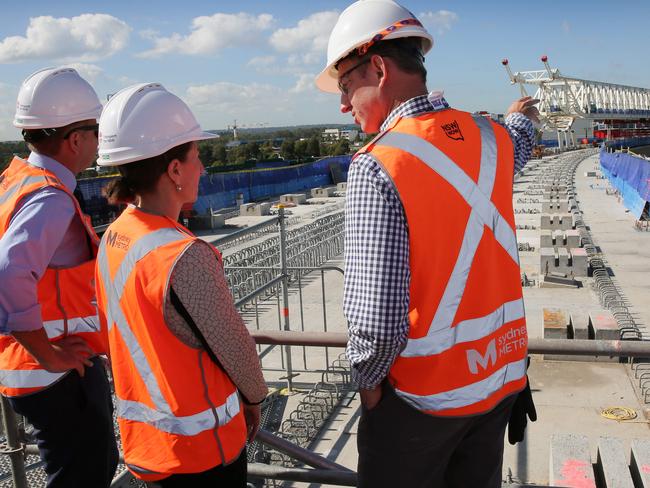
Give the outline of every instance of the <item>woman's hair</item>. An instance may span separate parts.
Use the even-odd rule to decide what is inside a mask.
[[[193,142],[188,142],[175,147],[160,155],[135,162],[125,164],[118,167],[120,176],[110,181],[104,189],[104,194],[110,204],[125,203],[130,203],[134,201],[137,195],[141,195],[153,191],[154,187],[161,176],[166,173],[170,162],[176,159],[184,162]]]

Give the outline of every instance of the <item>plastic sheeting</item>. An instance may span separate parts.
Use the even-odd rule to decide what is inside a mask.
[[[646,160],[624,153],[607,153],[604,148],[601,148],[600,158],[601,168],[604,174],[621,195],[623,199],[624,206],[638,219],[640,219],[646,206],[650,200],[650,162]]]

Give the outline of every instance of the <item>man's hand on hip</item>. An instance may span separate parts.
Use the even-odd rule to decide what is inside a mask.
[[[539,111],[535,105],[541,101],[528,96],[519,99],[513,102],[508,109],[506,115],[513,113],[521,113],[532,121],[532,122],[539,123]]]
[[[378,404],[382,397],[382,388],[381,384],[371,389],[359,389],[360,397],[362,405],[368,410],[372,410]]]

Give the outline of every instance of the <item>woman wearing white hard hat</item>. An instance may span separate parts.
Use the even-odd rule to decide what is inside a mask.
[[[246,486],[246,440],[254,437],[259,425],[259,406],[267,392],[253,341],[238,314],[229,294],[218,251],[177,223],[182,205],[196,200],[203,166],[198,156],[197,141],[213,138],[213,134],[203,132],[187,105],[159,84],[139,84],[120,91],[108,102],[100,120],[99,165],[118,166],[121,176],[107,186],[108,200],[130,204],[107,230],[99,248],[96,283],[100,316],[108,321],[111,360],[118,403],[117,411],[126,464],[133,474],[153,486]]]

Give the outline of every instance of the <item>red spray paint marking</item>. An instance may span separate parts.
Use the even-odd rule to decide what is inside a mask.
[[[590,463],[575,459],[571,459],[564,463],[561,472],[562,478],[554,483],[572,488],[595,488],[595,484],[592,477],[587,473],[591,473],[592,467]]]
[[[642,465],[641,469],[643,473],[650,474],[650,465]]]
[[[289,315],[289,309],[287,308],[283,308],[283,315],[284,317],[288,317]]]

